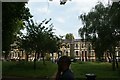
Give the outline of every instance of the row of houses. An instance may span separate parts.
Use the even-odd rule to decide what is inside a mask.
[[[59,52],[53,53],[46,53],[47,57],[46,55],[45,58],[49,58],[53,60],[59,59],[57,58],[64,55],[65,55],[75,58],[76,60],[85,61],[96,61],[96,55],[92,45],[90,42],[82,41],[81,39],[67,40],[65,40],[67,39],[63,40],[62,46],[60,48]],[[26,57],[25,52],[24,50],[20,50],[16,48],[12,48],[10,53],[9,55],[9,59],[12,60],[25,60]],[[120,60],[120,48],[118,47],[116,47],[116,58],[119,62]],[[110,55],[111,54],[106,52],[103,56],[103,60],[104,59],[107,61],[112,58]],[[28,55],[28,59],[29,61],[33,61],[35,57],[35,53],[30,54]],[[39,59],[37,60],[41,60],[41,55],[39,55]]]
[[[62,51],[63,55],[66,55],[71,56],[76,58],[74,59],[79,59],[81,61],[86,61],[90,60],[95,61],[96,57],[95,56],[95,52],[92,47],[92,44],[89,42],[82,41],[81,39],[75,39],[73,40],[63,40],[63,44],[61,45],[63,45],[60,50]]]

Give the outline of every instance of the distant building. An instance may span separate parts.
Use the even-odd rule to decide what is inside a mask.
[[[61,54],[61,55],[65,55],[73,57],[76,59],[79,59],[81,61],[95,61],[95,53],[92,47],[92,44],[89,42],[82,41],[81,39],[68,40],[64,39],[66,40],[63,40],[62,47],[60,49],[62,53]]]
[[[76,60],[83,61],[96,61],[96,54],[93,48],[91,43],[90,42],[79,39],[70,40],[64,39],[61,46],[59,51],[55,53],[48,53],[47,52],[47,57],[44,58],[48,58],[48,56],[51,60],[55,60],[61,56],[66,55],[76,59]],[[27,57],[28,57],[28,61],[34,61],[35,55],[34,51],[32,54],[30,54],[26,55],[25,51],[21,49],[18,49],[17,44],[16,46],[16,41],[15,43],[11,45],[11,50],[9,56],[8,54],[8,59],[13,60],[25,60],[26,58]],[[110,51],[106,51],[103,56],[103,58],[105,61],[109,61],[109,59],[112,59],[112,55],[108,52]],[[116,56],[116,58],[119,62],[120,60],[120,45],[118,45],[115,50]],[[39,59],[37,60],[41,60],[41,55],[39,55]],[[49,57],[48,55],[49,54]]]

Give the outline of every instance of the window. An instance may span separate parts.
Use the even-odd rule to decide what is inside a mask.
[[[66,55],[68,56],[68,51],[66,51]]]
[[[78,56],[78,51],[76,51],[76,55]]]
[[[68,48],[70,48],[70,45],[68,43]]]
[[[82,44],[82,49],[84,46],[84,44]]]
[[[65,52],[68,53],[68,51]]]
[[[78,48],[78,44],[76,44],[76,48]]]

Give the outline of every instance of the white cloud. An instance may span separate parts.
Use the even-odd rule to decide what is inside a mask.
[[[50,12],[50,9],[49,11],[47,7],[41,7],[43,8],[38,8],[37,11],[39,13],[43,13],[44,14],[45,13],[46,14]]]
[[[65,18],[61,17],[56,18],[56,22],[57,21],[60,23],[65,23]]]

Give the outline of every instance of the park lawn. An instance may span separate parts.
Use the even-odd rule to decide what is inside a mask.
[[[112,70],[112,64],[111,63],[103,62],[99,63],[95,62],[79,62],[81,63],[75,62],[77,63],[72,63],[71,68],[74,73],[76,79],[77,77],[78,80],[81,79],[85,80],[86,76],[85,78],[85,74],[90,73],[92,73],[96,75],[96,79],[99,80],[103,79],[106,80],[120,80],[120,67],[119,65],[119,69],[118,69],[115,71]],[[118,64],[120,65],[120,63]]]
[[[46,61],[46,65],[42,65],[44,64],[40,61],[41,62],[37,62],[37,67],[35,71],[34,70],[33,66],[33,62],[3,62],[2,68],[3,74],[2,72],[3,76],[8,76],[23,77],[35,77],[42,78],[49,77],[49,78],[54,75],[54,74],[57,70],[57,66],[56,64],[49,61]],[[115,70],[117,71],[112,71],[112,67],[111,63],[107,63],[103,62],[99,63],[95,62],[79,62],[81,63],[75,62],[77,63],[72,63],[71,68],[74,73],[76,80],[85,80],[86,76],[85,78],[85,74],[90,73],[94,73],[96,75],[96,79],[99,80],[103,79],[106,80],[120,80],[120,63],[119,65],[119,69]]]
[[[2,65],[2,73],[3,77],[5,76],[9,76],[8,77],[10,76],[21,77],[36,77],[41,78],[50,77],[55,73],[57,69],[57,65],[54,63],[46,61],[46,65],[43,65],[42,61],[36,63],[37,65],[36,66],[36,70],[34,70],[33,63],[34,62],[3,62]]]

